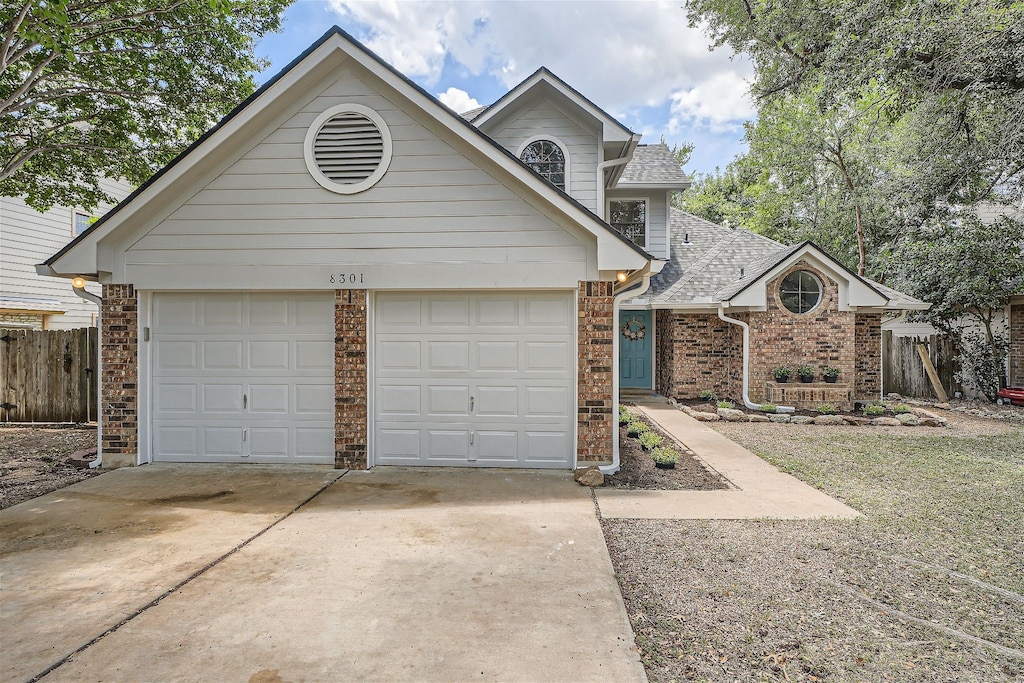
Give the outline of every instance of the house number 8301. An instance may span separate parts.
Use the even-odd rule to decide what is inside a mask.
[[[364,277],[363,273],[347,273],[333,274],[330,275],[330,284],[362,284],[364,281]]]

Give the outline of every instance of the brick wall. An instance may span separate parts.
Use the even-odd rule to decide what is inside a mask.
[[[44,317],[42,314],[26,313],[0,313],[0,328],[5,323],[13,324],[23,329],[44,330]]]
[[[882,315],[878,314],[857,313],[855,320],[855,373],[854,393],[856,399],[867,400],[874,400],[880,397],[882,389],[881,354],[881,329]]]
[[[335,290],[335,468],[367,469],[367,290]]]
[[[1024,303],[1015,303],[1010,306],[1010,323],[1009,327],[1010,341],[1010,363],[1009,386],[1024,386]]]
[[[103,285],[101,311],[101,392],[102,458],[104,468],[136,465],[138,450],[137,402],[138,362],[138,304],[133,285]]]
[[[738,327],[720,320],[716,314],[689,314],[660,310],[656,312],[657,334],[657,389],[662,395],[675,398],[695,398],[702,390],[711,390],[722,397],[740,398],[742,365],[742,337]]]
[[[613,307],[612,282],[580,281],[578,299],[578,444],[577,460],[581,463],[611,462],[613,441],[613,416],[614,398],[612,394],[613,374],[613,336],[616,332]]]

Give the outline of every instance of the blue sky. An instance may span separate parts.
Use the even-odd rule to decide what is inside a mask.
[[[281,33],[265,37],[257,46],[257,54],[272,61],[261,80],[273,76],[335,23],[458,112],[492,102],[542,65],[547,67],[601,107],[644,136],[644,142],[693,142],[696,147],[687,172],[711,172],[744,150],[742,124],[755,114],[746,90],[752,71],[745,59],[732,57],[727,50],[708,51],[709,42],[701,30],[689,27],[682,3],[647,0],[596,0],[569,2],[524,0],[355,0],[298,0],[287,10]]]

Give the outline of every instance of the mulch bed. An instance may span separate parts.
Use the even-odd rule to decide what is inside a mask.
[[[639,419],[644,422],[665,439],[664,445],[670,445],[680,452],[680,460],[674,469],[657,469],[650,453],[643,450],[635,438],[629,437],[625,426],[619,425],[620,469],[616,474],[606,475],[604,486],[612,488],[661,490],[718,490],[730,488],[729,484],[719,475],[711,471],[683,445],[676,441],[647,418],[638,414]]]
[[[0,428],[0,510],[100,474],[100,469],[79,469],[68,463],[68,459],[74,452],[97,446],[97,433],[95,428],[80,429],[74,428],[39,428],[29,427],[9,428]]]

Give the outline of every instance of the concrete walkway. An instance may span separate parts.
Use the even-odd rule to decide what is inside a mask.
[[[196,466],[151,466],[109,473],[1,512],[2,681],[26,681],[57,664],[43,681],[499,681],[646,681],[589,492],[564,472],[384,468],[344,474],[310,467]]]
[[[694,451],[700,459],[731,482],[736,488],[732,490],[706,491],[672,491],[595,489],[601,515],[606,518],[673,519],[753,519],[760,518],[781,519],[854,518],[860,513],[793,477],[780,471],[738,444],[675,408],[660,398],[638,398],[635,405],[665,431]]]

